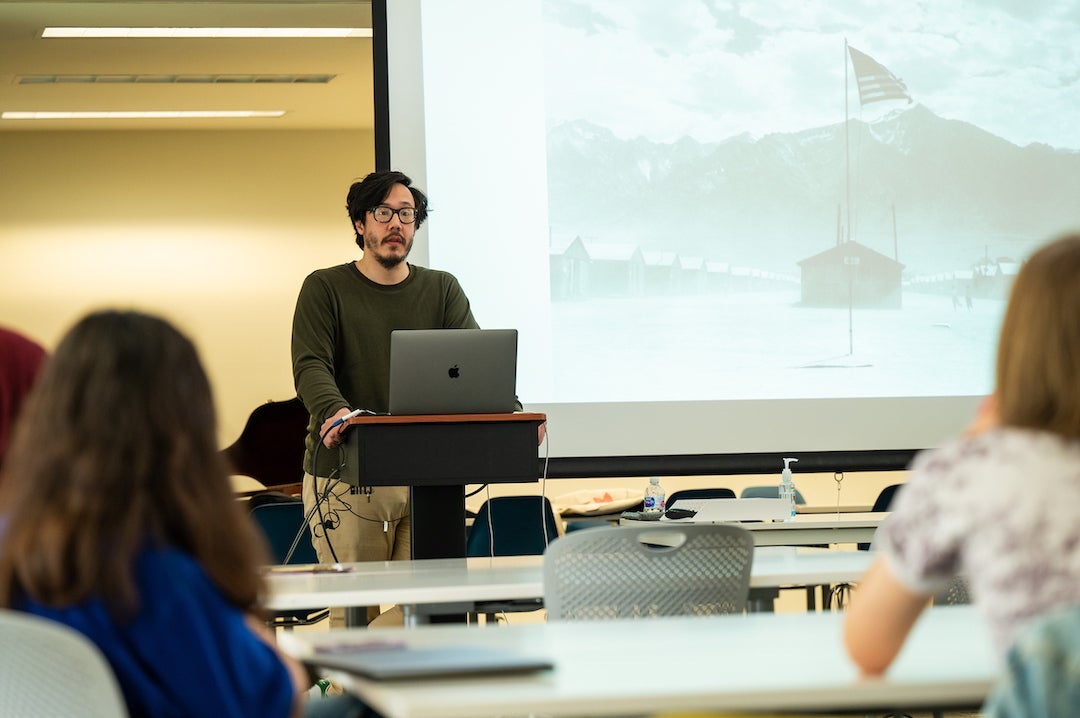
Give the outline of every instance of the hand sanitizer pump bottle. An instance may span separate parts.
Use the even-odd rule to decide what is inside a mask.
[[[783,458],[784,466],[782,473],[782,477],[778,492],[780,498],[786,502],[785,505],[788,515],[784,520],[788,522],[795,520],[796,511],[795,488],[792,478],[792,473],[790,469],[790,462],[799,460],[796,458]]]

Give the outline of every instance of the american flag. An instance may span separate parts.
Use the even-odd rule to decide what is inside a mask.
[[[904,82],[882,65],[869,56],[848,45],[853,68],[857,79],[860,101],[861,106],[875,102],[894,99],[906,99],[910,104],[912,100]]]

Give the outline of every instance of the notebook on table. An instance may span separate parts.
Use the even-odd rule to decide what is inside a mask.
[[[553,668],[553,663],[545,658],[524,655],[500,649],[466,645],[422,649],[402,646],[345,646],[325,652],[320,651],[303,659],[304,663],[316,667],[343,671],[366,678],[377,680],[391,680],[451,677],[529,672]]]
[[[393,415],[508,413],[516,410],[516,381],[517,329],[425,329],[421,330],[396,330],[391,333],[389,393],[389,413]]]

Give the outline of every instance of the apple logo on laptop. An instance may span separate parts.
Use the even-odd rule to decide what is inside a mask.
[[[448,372],[448,376],[452,379],[459,378],[460,374],[460,368],[456,365],[454,365],[449,368]]]

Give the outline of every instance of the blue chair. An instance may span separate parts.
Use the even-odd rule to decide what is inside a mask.
[[[506,496],[492,498],[481,506],[474,520],[467,539],[466,554],[470,557],[541,555],[550,543],[560,536],[552,507],[547,497],[535,496]],[[473,614],[484,614],[486,622],[493,622],[497,613],[536,611],[544,607],[541,598],[478,602],[474,607]]]
[[[253,496],[249,504],[250,515],[266,538],[275,564],[283,565],[298,534],[300,538],[287,564],[315,564],[319,563],[305,519],[305,513],[302,499],[269,493]],[[284,611],[276,612],[268,624],[272,627],[290,628],[316,623],[328,617],[331,612],[327,609]]]
[[[760,485],[745,487],[740,494],[740,498],[779,498],[779,489],[778,485]],[[797,488],[795,491],[795,500],[797,505],[805,505],[805,500],[802,494]]]
[[[506,496],[492,498],[480,507],[468,536],[466,551],[468,557],[538,555],[543,554],[548,544],[560,535],[553,510],[547,498],[539,496]]]
[[[735,494],[732,490],[727,488],[718,487],[714,488],[684,489],[673,492],[665,499],[665,508],[672,508],[678,499],[705,499],[736,498]]]
[[[292,544],[304,523],[304,510],[302,500],[297,499],[258,503],[250,507],[251,516],[267,538],[273,559],[276,564],[284,564]],[[302,534],[290,559],[287,564],[314,564],[319,562],[309,531]]]
[[[1074,716],[1080,706],[1080,677],[1077,670],[1080,665],[1080,607],[1073,605],[1055,609],[1034,619],[1021,630],[1007,654],[1005,670],[994,685],[982,710],[982,715],[988,718],[1016,718],[1020,716]]]
[[[890,506],[900,488],[902,488],[903,484],[895,484],[884,487],[876,499],[871,509],[872,512],[884,512],[889,511]],[[857,546],[858,550],[869,551],[871,543],[859,543]]]

